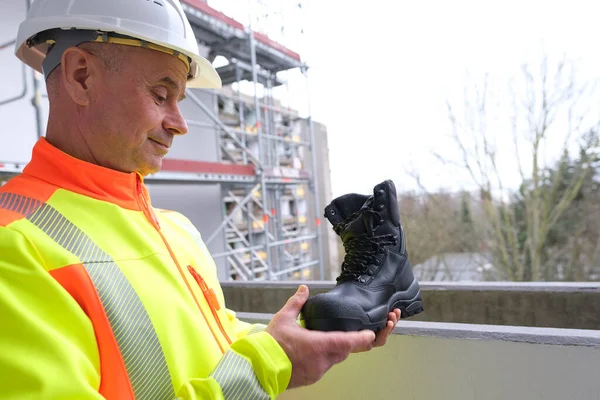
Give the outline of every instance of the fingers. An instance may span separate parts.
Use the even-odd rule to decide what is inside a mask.
[[[385,328],[379,331],[376,336],[375,343],[374,341],[373,347],[380,347],[384,345],[386,343],[390,333],[393,328],[393,325],[391,321],[388,321]]]
[[[388,320],[385,328],[378,332],[376,339],[372,347],[380,347],[386,344],[388,338],[400,318],[401,313],[399,309],[396,309],[388,314]]]
[[[285,305],[282,308],[279,313],[284,315],[290,318],[296,319],[300,313],[309,296],[309,291],[308,287],[304,285],[300,285],[297,291],[293,296],[289,298]]]

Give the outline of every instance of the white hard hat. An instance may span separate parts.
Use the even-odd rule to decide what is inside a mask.
[[[185,61],[189,67],[188,88],[221,88],[221,80],[211,63],[199,54],[198,44],[193,31],[178,0],[35,0],[32,5],[25,20],[20,24],[17,38],[15,55],[22,61],[39,72],[44,72],[46,76],[60,63],[60,58],[65,48],[89,41],[104,42],[146,47],[170,53]]]

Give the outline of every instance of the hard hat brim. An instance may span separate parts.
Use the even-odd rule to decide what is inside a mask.
[[[114,29],[116,25],[93,19],[88,20],[80,18],[75,27],[71,18],[60,21],[61,17],[54,17],[42,22],[38,20],[33,27],[26,20],[20,25],[16,46],[15,55],[23,62],[40,73],[42,72],[42,64],[48,48],[48,44],[42,44],[30,47],[27,42],[30,37],[45,30],[59,27],[63,29],[75,29],[103,31],[126,35],[177,51],[188,56],[191,60],[192,78],[188,80],[186,86],[190,88],[207,88],[214,89],[222,87],[222,82],[216,70],[208,60],[197,53],[185,47],[187,43],[176,44],[172,41],[160,41],[153,38],[128,29]]]

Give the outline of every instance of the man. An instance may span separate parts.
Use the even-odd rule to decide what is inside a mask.
[[[180,4],[175,0],[138,1],[106,0],[36,0],[20,28],[16,56],[46,76],[50,109],[46,136],[35,145],[31,161],[22,174],[0,188],[0,388],[1,398],[70,399],[201,399],[274,399],[286,389],[314,383],[331,367],[351,354],[384,344],[400,313],[390,313],[388,326],[377,335],[370,331],[348,333],[307,331],[295,322],[309,291],[303,285],[267,326],[243,324],[225,307],[214,264],[197,231],[187,219],[178,213],[152,208],[142,177],[158,170],[175,137],[188,132],[178,106],[187,87],[220,87],[220,79],[208,61],[199,56],[196,40]]]

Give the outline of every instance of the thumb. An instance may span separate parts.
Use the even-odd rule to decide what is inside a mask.
[[[295,319],[299,314],[307,300],[309,295],[309,291],[308,287],[304,285],[300,285],[296,293],[291,297],[290,297],[286,303],[280,311],[280,312],[289,316]]]

